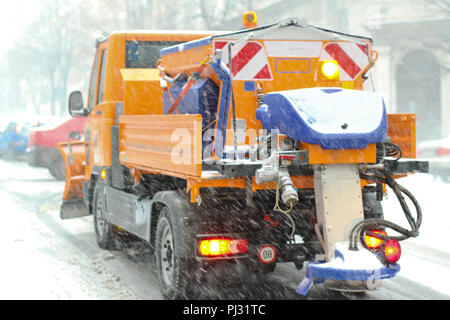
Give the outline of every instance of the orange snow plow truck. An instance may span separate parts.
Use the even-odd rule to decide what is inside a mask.
[[[295,291],[305,296],[312,285],[321,284],[332,290],[364,291],[379,288],[383,279],[394,277],[399,272],[400,241],[417,236],[422,218],[421,209],[413,195],[395,181],[413,172],[428,172],[428,163],[415,160],[415,114],[388,114],[385,98],[381,94],[363,90],[363,82],[378,56],[370,38],[341,33],[306,24],[296,19],[288,19],[274,24],[231,32],[184,32],[180,31],[116,32],[97,42],[86,107],[78,90],[69,95],[69,113],[75,117],[87,117],[83,139],[58,145],[65,161],[66,181],[60,217],[65,219],[92,214],[98,246],[105,249],[117,249],[125,238],[143,239],[155,248],[156,266],[162,293],[168,299],[189,297],[220,264],[226,268],[243,267],[250,272],[272,273],[278,263],[293,262],[298,269],[306,268],[305,277]],[[409,223],[407,228],[385,220],[381,203],[388,187],[394,192]]]

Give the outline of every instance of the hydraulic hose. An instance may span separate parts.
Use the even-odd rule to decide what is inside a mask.
[[[384,240],[394,239],[398,241],[406,240],[411,237],[417,237],[419,234],[419,229],[422,222],[422,212],[418,202],[411,192],[404,187],[400,185],[388,174],[384,170],[376,176],[377,182],[386,183],[393,191],[399,201],[406,218],[411,228],[411,230],[406,229],[392,222],[382,219],[375,218],[373,219],[367,219],[360,222],[354,226],[350,234],[350,239],[349,250],[357,250],[357,244],[361,234],[374,225],[386,227],[392,229],[402,235],[398,236],[385,236],[377,233],[367,232],[368,235]],[[412,202],[416,210],[416,220],[412,215],[403,195],[404,193]],[[362,174],[362,178],[373,180],[373,176],[368,177]]]

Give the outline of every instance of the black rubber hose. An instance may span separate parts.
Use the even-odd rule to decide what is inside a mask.
[[[386,183],[394,192],[399,201],[405,215],[411,227],[410,231],[392,222],[382,219],[368,219],[360,222],[354,226],[350,234],[350,239],[349,250],[357,250],[357,242],[361,234],[374,225],[377,225],[389,228],[401,234],[403,236],[386,236],[371,232],[369,232],[371,236],[384,240],[393,239],[400,241],[405,240],[411,237],[417,237],[419,233],[419,229],[422,222],[422,212],[419,203],[409,190],[400,185],[389,175],[384,172],[378,172],[384,176],[375,176],[377,182]],[[413,216],[412,216],[408,206],[402,194],[403,192],[411,201],[415,207],[417,215],[415,220]],[[373,180],[373,177],[366,176],[368,179]]]

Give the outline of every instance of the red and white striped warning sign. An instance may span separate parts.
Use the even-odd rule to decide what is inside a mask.
[[[340,81],[350,81],[355,79],[360,73],[366,69],[370,62],[368,55],[368,46],[351,42],[334,42],[328,43],[323,47],[319,60],[337,60],[339,67],[339,71]]]
[[[240,41],[231,46],[231,54],[232,74],[233,80],[272,80],[272,76],[266,54],[263,46],[259,42],[253,41]],[[222,60],[229,68],[229,45],[230,41],[222,40],[214,41],[214,52],[218,49],[222,49]]]

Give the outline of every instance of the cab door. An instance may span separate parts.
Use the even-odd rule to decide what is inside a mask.
[[[104,99],[104,87],[106,70],[107,56],[107,43],[104,43],[97,49],[96,60],[94,67],[96,67],[95,72],[93,71],[93,75],[95,74],[96,78],[91,80],[88,102],[88,111],[90,115],[88,119],[85,133],[86,149],[86,164],[85,173],[86,177],[91,177],[94,167],[102,164],[103,157],[101,156],[100,145],[103,139],[101,138],[102,126],[104,123],[104,111],[102,107],[102,103]]]

